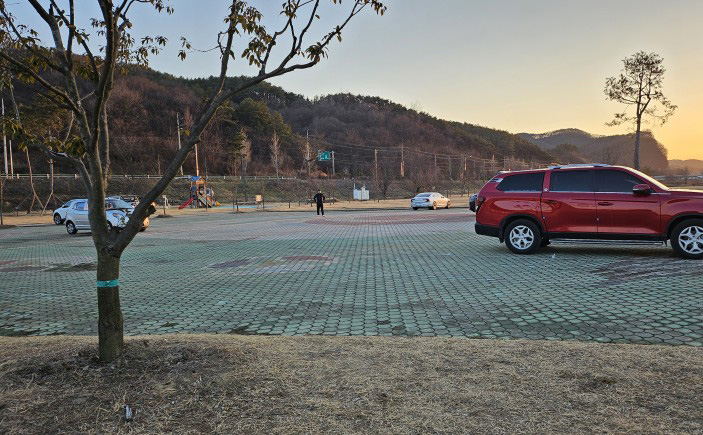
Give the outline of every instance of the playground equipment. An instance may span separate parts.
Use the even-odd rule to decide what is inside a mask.
[[[209,207],[220,206],[220,204],[215,198],[214,188],[205,185],[205,180],[201,177],[197,176],[189,177],[191,182],[190,189],[190,196],[188,200],[179,206],[179,210],[189,206],[202,207]]]

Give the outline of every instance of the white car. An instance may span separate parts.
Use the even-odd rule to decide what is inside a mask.
[[[73,199],[68,201],[56,209],[54,211],[53,220],[56,225],[60,225],[64,223],[67,213],[71,206],[78,199]]]
[[[441,207],[444,208],[449,208],[451,203],[452,202],[448,198],[441,194],[436,192],[425,192],[417,195],[411,199],[411,206],[414,210],[418,210],[420,208],[426,208],[434,210]]]
[[[88,216],[88,203],[86,199],[76,200],[67,211],[65,219],[67,232],[72,235],[77,233],[80,230],[90,230],[90,224]],[[108,199],[106,202],[106,214],[108,230],[124,228],[128,221],[134,209],[132,205],[121,200],[113,199]],[[150,224],[149,217],[145,217],[140,231],[144,231]]]

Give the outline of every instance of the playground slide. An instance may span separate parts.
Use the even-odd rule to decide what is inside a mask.
[[[188,206],[193,202],[193,198],[189,198],[188,200],[179,206],[179,210],[181,210]]]

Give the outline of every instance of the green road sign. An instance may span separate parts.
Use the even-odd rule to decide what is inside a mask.
[[[318,161],[329,161],[332,159],[330,151],[318,151]]]

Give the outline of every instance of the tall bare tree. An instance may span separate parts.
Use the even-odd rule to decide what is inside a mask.
[[[635,139],[633,164],[636,169],[640,169],[640,138],[643,119],[646,115],[661,124],[665,123],[674,112],[677,107],[670,102],[664,95],[662,90],[664,73],[663,59],[655,53],[648,53],[641,51],[622,61],[624,65],[619,76],[606,78],[605,93],[608,99],[627,105],[622,113],[616,113],[614,119],[606,125],[612,126],[626,123],[633,124],[635,128]],[[630,109],[634,108],[634,114]]]
[[[281,8],[282,26],[276,30],[270,30],[262,23],[263,13],[243,0],[231,0],[223,30],[215,35],[220,56],[220,69],[217,83],[199,108],[179,150],[160,179],[138,204],[123,231],[108,231],[105,210],[105,195],[110,167],[110,138],[107,106],[116,75],[124,65],[135,64],[146,65],[150,55],[157,53],[167,42],[165,37],[157,35],[136,38],[131,35],[133,24],[128,18],[133,9],[150,7],[157,12],[172,13],[173,9],[163,0],[96,0],[99,14],[87,23],[79,23],[73,0],[27,0],[39,20],[48,27],[51,37],[49,42],[41,41],[38,30],[18,20],[11,10],[16,4],[0,0],[0,61],[20,77],[38,84],[54,104],[74,114],[75,128],[72,139],[63,144],[59,142],[40,143],[32,135],[31,126],[14,125],[15,132],[24,134],[23,146],[37,146],[44,150],[49,157],[73,164],[81,175],[88,196],[90,225],[97,256],[97,278],[99,357],[104,361],[112,361],[124,351],[123,321],[119,292],[120,261],[121,255],[139,231],[143,219],[155,211],[151,205],[161,194],[177,173],[219,107],[233,96],[271,78],[314,66],[327,56],[331,41],[341,38],[342,31],[354,17],[368,7],[380,15],[386,10],[380,0],[353,0],[339,23],[326,33],[310,30],[322,11],[319,0],[283,0]],[[226,81],[231,61],[242,59],[258,69],[256,75],[241,82]],[[182,38],[182,48],[178,54],[183,60],[192,48],[187,39]],[[310,33],[322,34],[321,38],[310,44],[307,40]],[[99,40],[99,50],[88,41]],[[12,124],[11,120],[3,119],[5,124]],[[338,6],[340,1],[332,0]]]

